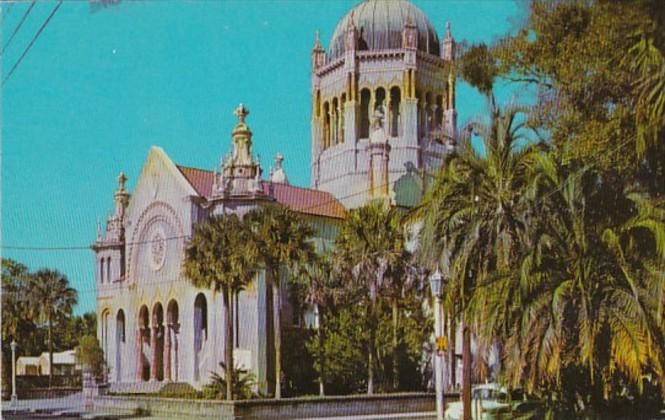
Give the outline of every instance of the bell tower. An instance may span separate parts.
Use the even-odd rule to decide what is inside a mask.
[[[329,44],[325,49],[317,33],[312,52],[311,184],[313,188],[330,192],[348,208],[361,206],[375,197],[379,190],[397,205],[410,206],[417,200],[411,199],[406,203],[398,202],[399,197],[417,197],[422,194],[426,178],[434,174],[454,147],[456,134],[455,79],[451,71],[455,44],[447,24],[445,39],[440,41],[436,31],[424,13],[407,0],[364,0],[339,21]],[[399,192],[394,189],[407,185],[420,185],[420,191]],[[378,123],[386,142],[375,143]],[[381,114],[380,123],[375,119]]]
[[[112,284],[120,281],[124,281],[125,277],[125,238],[126,210],[129,203],[130,195],[124,186],[128,178],[121,171],[117,178],[118,187],[114,194],[115,209],[113,214],[108,217],[105,232],[102,232],[101,224],[98,221],[96,241],[91,246],[96,255],[97,265],[96,276],[97,282],[100,288],[104,288]]]

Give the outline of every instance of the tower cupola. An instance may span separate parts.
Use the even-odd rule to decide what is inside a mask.
[[[262,195],[260,162],[252,156],[252,132],[246,122],[249,111],[242,103],[236,109],[234,113],[238,121],[232,132],[232,153],[221,160],[220,167],[220,173],[215,175],[213,187],[213,196],[218,197],[251,196]]]

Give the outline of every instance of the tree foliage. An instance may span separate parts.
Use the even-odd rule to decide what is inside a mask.
[[[295,272],[299,264],[303,264],[314,257],[314,249],[311,239],[314,232],[312,228],[301,220],[296,214],[284,206],[269,205],[255,209],[247,215],[245,221],[253,235],[253,240],[258,250],[258,254],[270,275],[274,300],[274,313],[273,332],[275,340],[275,398],[281,398],[282,371],[281,336],[282,325],[281,314],[282,299],[281,268],[286,268],[291,272]]]
[[[222,215],[212,217],[196,225],[192,237],[185,250],[185,259],[183,265],[183,272],[197,287],[208,288],[221,293],[223,298],[225,342],[224,354],[225,366],[235,366],[233,359],[233,343],[234,330],[232,321],[230,300],[234,293],[242,289],[253,279],[257,268],[255,263],[258,256],[258,250],[253,239],[253,235],[246,225],[235,215]],[[228,370],[226,382],[226,399],[233,399],[234,370]]]
[[[88,371],[95,377],[100,378],[103,376],[105,367],[105,359],[103,351],[96,336],[94,335],[85,335],[80,338],[80,343],[76,348],[75,356],[78,363],[82,365],[84,371]]]
[[[227,375],[226,365],[222,362],[220,365],[222,373],[212,372],[210,382],[203,387],[203,397],[210,399],[226,399],[241,400],[250,399],[256,397],[254,390],[256,386],[256,379],[254,374],[242,367],[236,366],[232,375]],[[228,398],[227,391],[227,376],[231,376],[232,383],[229,384],[232,391],[232,398]]]
[[[665,97],[663,65],[665,13],[657,1],[532,1],[525,27],[488,49],[467,50],[462,59],[463,77],[491,98],[493,76],[538,88],[537,104],[531,111],[528,122],[544,142],[536,149],[520,145],[509,153],[522,163],[516,166],[497,157],[486,141],[500,130],[476,131],[486,142],[483,156],[465,146],[447,162],[418,213],[424,219],[421,256],[425,262],[450,265],[452,281],[445,295],[460,303],[459,290],[466,291],[464,316],[474,320],[479,343],[500,342],[502,351],[502,377],[512,386],[523,385],[549,399],[569,416],[597,413],[616,413],[618,408],[634,410],[658,388],[665,395],[663,370],[665,285],[663,244],[665,240],[665,143],[663,136]],[[500,164],[487,165],[492,159]]]

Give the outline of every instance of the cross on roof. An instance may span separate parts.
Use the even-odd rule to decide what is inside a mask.
[[[244,123],[246,118],[248,114],[249,116],[249,111],[241,102],[234,112],[234,114],[238,119],[240,123]]]

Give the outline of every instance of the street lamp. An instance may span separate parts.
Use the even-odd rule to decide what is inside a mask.
[[[16,360],[15,355],[17,344],[13,338],[10,344],[12,355],[12,385],[11,404],[14,405],[17,403],[16,382]]]
[[[443,334],[441,312],[442,291],[444,284],[444,279],[438,267],[436,271],[430,275],[429,281],[432,295],[434,299],[435,325],[435,344],[434,367],[437,420],[443,420],[444,412],[443,374],[443,354],[447,346],[447,342],[446,338]]]

